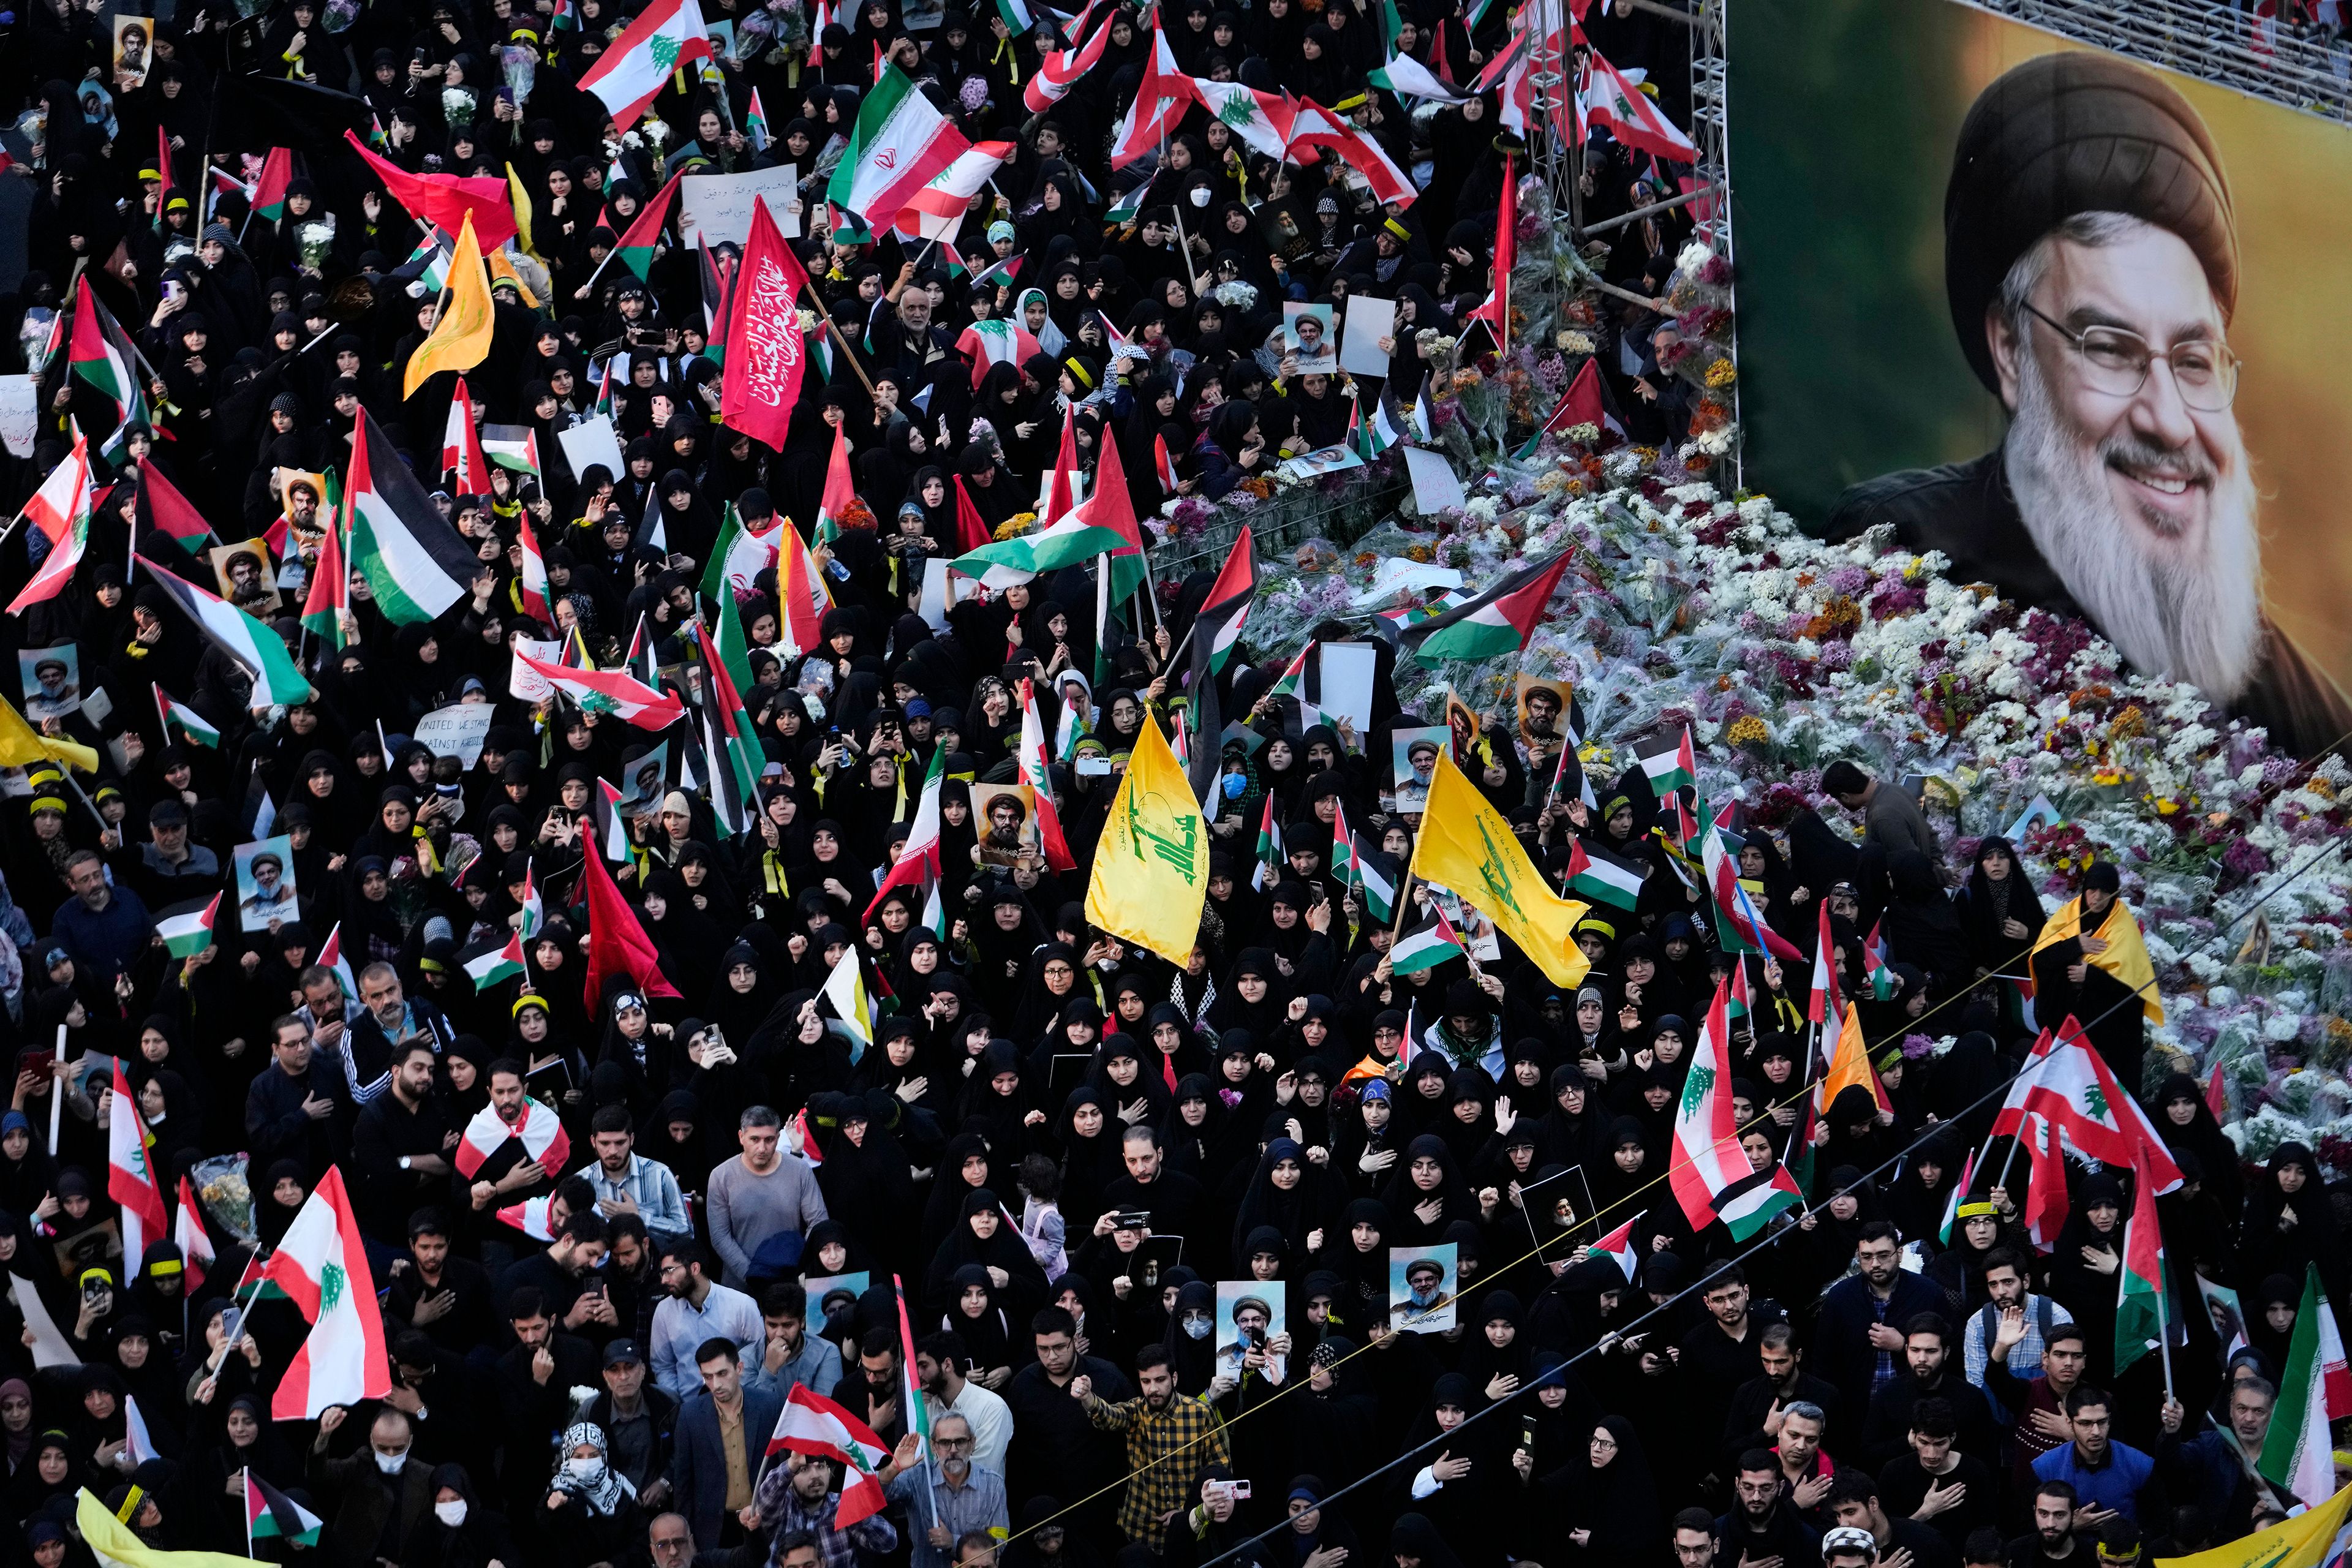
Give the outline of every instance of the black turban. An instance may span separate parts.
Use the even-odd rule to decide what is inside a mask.
[[[1948,293],[1957,336],[1978,378],[1997,393],[2000,384],[1984,331],[1984,315],[2011,266],[2049,231],[2072,216],[2093,212],[2124,213],[2176,233],[2199,258],[2225,321],[2233,312],[2239,268],[2232,202],[2218,150],[2199,113],[2153,70],[2110,55],[2075,51],[2042,56],[2006,72],[1979,95],[1961,127],[1945,205]]]

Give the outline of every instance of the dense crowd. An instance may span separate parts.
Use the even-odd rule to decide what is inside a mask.
[[[124,31],[100,5],[31,6],[0,58],[35,184],[7,350],[38,390],[30,458],[5,459],[12,499],[28,496],[85,436],[94,467],[86,551],[55,591],[11,616],[25,693],[1,805],[0,1030],[18,1053],[0,1121],[0,1553],[88,1565],[85,1490],[146,1547],[286,1557],[316,1549],[339,1568],[1955,1568],[2120,1564],[2231,1540],[2317,1500],[2263,1478],[2262,1450],[2313,1277],[2346,1299],[2336,1215],[2310,1150],[2243,1170],[2202,1089],[2148,1072],[2140,1001],[2054,913],[2004,839],[1956,864],[1912,795],[1842,763],[1811,809],[1738,825],[1738,879],[1801,962],[1734,942],[1668,826],[1688,797],[1661,799],[1642,766],[1586,778],[1567,734],[1586,721],[1412,711],[1397,697],[1395,627],[1334,621],[1315,638],[1375,649],[1362,721],[1325,722],[1286,671],[1299,649],[1251,641],[1217,671],[1208,899],[1190,952],[1157,954],[1090,925],[1084,901],[1106,816],[1146,728],[1204,710],[1184,645],[1212,584],[1206,570],[1108,599],[1094,563],[926,605],[928,564],[1048,507],[1066,450],[1080,494],[1115,449],[1134,512],[1261,493],[1281,458],[1341,444],[1386,395],[1411,407],[1496,288],[1496,206],[1525,168],[1507,93],[1468,89],[1511,43],[1506,7],[1283,1],[1098,16],[1108,42],[1044,113],[1024,96],[1058,22],[1017,5],[912,16],[888,4],[709,12],[728,49],[679,74],[627,135],[578,86],[626,15],[605,0],[205,5]],[[1569,985],[1488,930],[1432,964],[1397,963],[1427,895],[1375,897],[1366,868],[1411,863],[1419,816],[1387,773],[1396,732],[1454,725],[1453,756],[1536,862],[1565,889],[1594,859],[1629,879],[1575,928],[1584,979]],[[825,318],[778,452],[718,418],[728,344],[713,339],[732,245],[697,251],[673,226],[648,257],[621,247],[671,176],[793,166],[786,213]],[[2042,1024],[2068,1016],[2147,1108],[2183,1183],[2157,1200],[2175,1292],[2164,1353],[2117,1360],[2118,1276],[2137,1179],[2017,1156],[1992,1115]],[[340,113],[406,174],[491,175],[528,211],[530,241],[500,251],[488,349],[457,423],[530,461],[464,489],[439,446],[458,376],[402,374],[435,325],[448,252],[325,132]],[[327,631],[299,622],[363,409],[476,561],[467,593],[428,619],[383,603],[364,570]],[[1016,145],[947,240],[868,233],[826,201],[829,176],[886,58],[974,140]],[[252,1284],[324,1182],[346,1194],[376,1287],[388,1393],[278,1420],[275,1402],[316,1312]],[[1686,208],[1608,228],[1586,247],[1612,287],[1588,323],[1609,403],[1635,441],[1670,441],[1687,423],[1662,291],[1691,228]],[[1163,31],[1186,75],[1316,101],[1410,173],[1412,199],[1379,201],[1336,153],[1275,159],[1196,103],[1160,145],[1114,169],[1106,153]],[[746,816],[716,786],[702,711],[666,728],[514,692],[516,638],[712,704],[702,635],[727,594],[746,638],[742,705],[760,769]],[[1744,1152],[1808,1199],[1738,1240],[1681,1197],[1675,1110],[1721,994]],[[1310,370],[1284,306],[1393,300],[1383,375]],[[1623,0],[1581,18],[1591,42],[1679,117],[1681,24]],[[283,640],[314,691],[257,703],[254,671],[158,575],[211,587]],[[1814,1110],[1811,959],[1825,944],[1876,1061]],[[1677,193],[1675,170],[1604,136],[1580,146],[1578,215],[1588,226]],[[747,529],[806,546],[826,605],[807,647],[774,566],[740,585],[710,569]],[[100,398],[57,314],[87,296],[124,326],[141,405]],[[827,1458],[770,1438],[807,1394],[870,1429],[880,1447]],[[1020,797],[1033,705],[1068,866],[1057,869]],[[937,876],[889,885],[938,773]],[[152,1172],[175,1215],[158,1235],[125,1209],[124,1163]],[[609,417],[623,455],[573,470],[563,432]],[[0,548],[13,593],[58,544],[28,525]],[[1373,75],[1408,56],[1462,102],[1402,98]],[[2067,1172],[2067,1218],[2043,1235],[2028,1171]],[[263,122],[311,129],[272,188]],[[2121,882],[2110,865],[2082,879],[2085,930]],[[2200,1275],[2245,1305],[2242,1334],[2200,1302]],[[975,323],[1011,321],[1028,357],[993,358]],[[851,458],[856,503],[828,494],[837,434]],[[544,619],[525,579],[526,522],[546,578]]]

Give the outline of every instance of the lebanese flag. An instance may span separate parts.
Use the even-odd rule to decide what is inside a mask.
[[[621,670],[607,671],[548,663],[517,650],[513,657],[587,712],[614,715],[639,728],[658,732],[676,721],[683,711],[683,703],[673,692],[655,691]]]
[[[1580,27],[1571,27],[1571,42],[1585,50],[1584,76],[1574,103],[1575,142],[1586,141],[1591,126],[1604,130],[1625,146],[1673,163],[1692,163],[1697,162],[1697,149],[1689,137],[1665,119],[1654,101],[1591,47]]]
[[[2044,1032],[2017,1076],[1992,1125],[1992,1135],[2017,1134],[2028,1116],[2040,1117],[2052,1124],[2076,1152],[2106,1165],[2127,1170],[2141,1151],[2160,1195],[2179,1187],[2183,1177],[2147,1113],[2119,1084],[2108,1066],[2084,1038],[2078,1022],[2070,1015],[2054,1036]]]
[[[796,1383],[791,1390],[764,1451],[769,1458],[786,1451],[835,1461],[844,1468],[835,1529],[845,1529],[883,1510],[887,1504],[883,1484],[876,1474],[889,1459],[890,1448],[877,1434],[843,1406]]]
[[[1042,721],[1031,680],[1024,677],[1020,683],[1024,711],[1017,759],[1023,782],[1032,785],[1042,847],[1049,866],[1057,872],[1074,870],[1076,865],[1066,842],[1053,799]]]
[[[2052,1252],[2070,1213],[2063,1159],[2058,1148],[2058,1135],[2048,1120],[2036,1112],[2023,1119],[2021,1128],[2030,1159],[2029,1192],[2021,1213],[2033,1246],[2042,1253]]]
[[[1154,456],[1157,477],[1165,496],[1175,497],[1180,480],[1175,463],[1168,448],[1164,436],[1154,434]]]
[[[926,184],[912,193],[895,225],[901,231],[921,240],[952,241],[970,212],[970,201],[1018,150],[1018,143],[1007,140],[971,144],[958,153],[950,163]]]
[[[327,1407],[383,1398],[391,1390],[388,1357],[372,1270],[339,1167],[330,1167],[263,1268],[262,1277],[289,1298],[312,1327],[278,1384],[270,1408],[274,1420],[316,1419]]]
[[[482,495],[489,490],[488,468],[476,425],[466,381],[461,373],[457,378],[449,412],[446,422],[441,469],[443,475],[455,474],[457,493]]]
[[[63,591],[73,577],[86,552],[92,499],[87,440],[77,428],[71,451],[51,472],[24,508],[22,514],[51,542],[47,555],[5,609],[9,615],[18,614],[30,605],[48,600]]]
[[[589,928],[594,934],[583,990],[585,1004],[592,1015],[602,1007],[604,983],[612,975],[627,973],[648,998],[662,997],[678,999],[680,994],[661,972],[654,944],[597,854],[583,858]]]
[[[577,87],[596,96],[607,109],[614,124],[625,132],[672,80],[674,72],[688,61],[715,58],[696,0],[653,0],[606,48],[595,65],[580,78]]]
[[[1418,190],[1376,142],[1359,132],[1340,115],[1321,108],[1311,100],[1300,100],[1289,144],[1334,149],[1349,169],[1365,176],[1378,202],[1409,206],[1417,197]]]
[[[1162,28],[1155,22],[1152,30],[1152,48],[1144,64],[1144,72],[1115,137],[1109,160],[1114,169],[1125,167],[1156,148],[1163,132],[1172,132],[1194,100],[1191,79],[1182,73]]]
[[[1110,28],[1107,18],[1078,48],[1055,51],[1045,57],[1023,91],[1024,105],[1032,113],[1043,113],[1067,94],[1076,82],[1099,63],[1107,44]]]
[[[187,1295],[195,1296],[216,1258],[188,1175],[182,1175],[177,1189],[177,1209],[172,1238],[182,1254]]]
[[[762,196],[755,196],[749,237],[729,297],[724,339],[728,347],[722,372],[721,415],[724,424],[780,452],[799,397],[806,364],[805,342],[799,323],[797,299],[808,281],[807,273],[783,240]]]
[[[969,495],[962,475],[957,474],[952,480],[955,492],[959,552],[965,553],[980,549],[992,542],[991,532]]]
[[[539,1242],[549,1243],[554,1239],[554,1231],[551,1220],[551,1195],[530,1198],[520,1204],[507,1206],[495,1211],[498,1219]]]
[[[509,186],[506,180],[493,176],[457,176],[446,174],[413,174],[372,152],[358,136],[347,130],[344,137],[394,200],[409,214],[453,235],[459,233],[467,216],[472,217],[477,242],[487,250],[519,236]],[[604,58],[613,59],[612,50]]]
[[[555,1110],[525,1096],[520,1120],[511,1124],[503,1120],[494,1105],[486,1104],[470,1120],[451,1158],[460,1174],[469,1180],[510,1138],[521,1141],[526,1159],[539,1162],[551,1175],[562,1171],[570,1154],[569,1138]]]
[[[170,1216],[151,1160],[154,1139],[146,1127],[129,1083],[122,1060],[117,1058],[113,1068],[112,1093],[109,1112],[109,1197],[120,1205],[121,1236],[126,1257],[142,1254],[149,1241],[163,1239],[170,1231]]]
[[[1223,82],[1190,76],[1186,79],[1196,100],[1249,146],[1280,161],[1287,157],[1287,146],[1296,127],[1297,103],[1286,92],[1263,93],[1238,82]]]
[[[870,921],[885,897],[895,887],[919,887],[940,875],[940,803],[946,752],[935,746],[908,832],[898,858],[881,882],[864,916]]]
[[[1719,982],[1675,1119],[1673,1160],[1669,1173],[1671,1187],[1695,1231],[1719,1218],[1737,1242],[1747,1240],[1776,1214],[1801,1201],[1783,1164],[1764,1172],[1754,1171],[1738,1140],[1732,1102],[1727,987]]]
[[[977,391],[989,368],[997,363],[1024,364],[1029,358],[1044,352],[1036,338],[1016,321],[1007,319],[990,319],[966,327],[956,341],[955,349],[971,359],[972,388]]]
[[[530,520],[529,508],[518,513],[518,540],[521,553],[518,584],[520,602],[525,612],[543,624],[553,624],[548,595],[550,584],[544,559]]]
[[[1517,212],[1517,180],[1511,156],[1506,153],[1493,264],[1492,289],[1486,301],[1470,311],[1465,319],[1486,321],[1499,350],[1508,348],[1511,272],[1515,262]]]
[[[1824,1025],[1830,1017],[1842,1016],[1844,1010],[1839,993],[1828,904],[1825,898],[1817,904],[1818,931],[1808,1005],[1808,1021],[1817,1026]]]

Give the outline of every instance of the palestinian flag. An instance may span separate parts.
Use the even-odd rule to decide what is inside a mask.
[[[672,81],[674,72],[688,61],[712,58],[714,54],[697,0],[652,0],[576,83],[580,89],[594,94],[606,108],[614,124],[625,132]]]
[[[139,528],[145,533],[162,532],[188,555],[202,555],[214,537],[210,525],[154,464],[142,465],[139,475],[135,517]]]
[[[1626,431],[1612,408],[1594,358],[1588,358],[1538,434],[1565,436],[1580,426],[1591,426],[1596,432],[1610,432],[1623,439]]]
[[[544,923],[545,916],[543,900],[535,882],[535,868],[527,864],[524,892],[520,902],[519,933],[526,942],[534,939]]]
[[[647,279],[656,249],[659,244],[674,196],[686,172],[682,166],[650,201],[645,204],[616,243],[614,258],[642,280]]]
[[[342,995],[348,1000],[356,1000],[359,994],[349,963],[341,954],[340,945],[340,924],[339,921],[330,931],[320,947],[315,961],[318,965],[335,973]]]
[[[1016,282],[1023,268],[1024,257],[1017,253],[1000,259],[973,276],[971,281],[974,290],[1000,281],[1009,284]]]
[[[1368,73],[1366,79],[1370,86],[1387,90],[1399,97],[1434,101],[1451,105],[1465,101],[1411,55],[1392,55],[1384,65]],[[1395,14],[1394,0],[1385,0],[1384,16]]]
[[[535,431],[526,426],[486,424],[481,427],[480,450],[488,460],[510,470],[538,478],[542,474]]]
[[[1279,883],[1287,875],[1286,854],[1283,842],[1283,829],[1277,815],[1277,797],[1269,792],[1265,799],[1256,847],[1256,863],[1252,880],[1253,890],[1263,891]]]
[[[74,576],[87,549],[93,499],[88,445],[77,427],[71,452],[53,469],[24,508],[23,514],[49,542],[47,552],[24,586],[7,606],[7,614],[18,614],[27,606],[53,598],[66,588]]]
[[[394,624],[428,623],[468,595],[470,582],[481,567],[471,550],[440,513],[368,411],[362,409],[347,479],[345,500],[352,565],[366,575],[379,610]]]
[[[1635,750],[1643,772],[1650,783],[1654,795],[1662,802],[1671,793],[1686,786],[1695,788],[1697,784],[1695,749],[1687,724],[1683,727],[1679,734],[1659,737],[1636,743]]]
[[[1306,700],[1305,684],[1307,668],[1318,644],[1311,639],[1288,664],[1266,692],[1267,696],[1286,696],[1304,703]]]
[[[1592,1253],[1606,1256],[1616,1261],[1622,1271],[1629,1286],[1638,1281],[1639,1256],[1633,1236],[1634,1228],[1646,1215],[1646,1208],[1612,1232],[1595,1240],[1591,1245]]]
[[[243,1469],[248,1554],[253,1542],[268,1539],[281,1539],[301,1546],[317,1546],[324,1522],[261,1478],[248,1466]]]
[[[1368,912],[1376,921],[1385,923],[1393,921],[1395,900],[1405,873],[1402,864],[1360,832],[1351,838],[1350,857]]]
[[[689,623],[705,668],[704,717],[707,730],[716,727],[716,738],[723,741],[723,754],[733,776],[732,790],[721,790],[714,779],[710,795],[715,804],[725,798],[745,812],[756,809],[757,785],[767,759],[755,735],[730,668],[720,656],[709,632],[698,619]]]
[[[1594,851],[1580,835],[1570,839],[1570,858],[1568,890],[1591,901],[1606,903],[1629,912],[1634,910],[1646,873],[1603,848]]]
[[[1427,906],[1410,914],[1407,926],[1388,951],[1392,974],[1408,974],[1429,969],[1466,952],[1465,944],[1433,899]]]
[[[478,993],[494,984],[524,973],[525,967],[521,935],[518,933],[509,937],[503,946],[488,946],[460,961],[465,973],[471,978]]]
[[[752,89],[744,117],[743,131],[755,154],[764,152],[772,140],[757,86]]]
[[[1939,1245],[1948,1247],[1961,1219],[1969,1216],[1962,1211],[1978,1208],[1967,1197],[1972,1181],[1975,1166],[1975,1153],[1972,1150],[1964,1160],[1963,1168],[1953,1185],[1939,1228]],[[1978,1212],[1989,1214],[1995,1212],[1987,1201]]]
[[[1342,807],[1336,809],[1332,825],[1333,839],[1328,858],[1329,873],[1348,886],[1353,887],[1359,871],[1356,863],[1354,840]]]
[[[246,670],[253,684],[248,703],[255,710],[309,700],[316,693],[301,674],[278,634],[239,608],[168,573],[157,572],[151,578],[205,637]]]
[[[1886,944],[1883,932],[1883,916],[1864,941],[1863,954],[1865,984],[1875,1000],[1890,1000],[1900,984],[1886,959]]]
[[[622,671],[604,671],[547,663],[519,651],[513,656],[588,713],[614,715],[638,728],[657,731],[667,728],[683,713],[683,703],[674,693],[656,691]]]
[[[221,739],[220,731],[193,709],[172,700],[159,684],[151,682],[161,724],[166,737],[175,729],[187,742],[208,750],[218,750]]]
[[[527,1097],[521,1101],[521,1116],[512,1124],[503,1119],[494,1105],[484,1105],[470,1120],[450,1157],[459,1174],[469,1181],[510,1139],[520,1142],[524,1160],[536,1162],[551,1174],[562,1171],[571,1152],[568,1136],[557,1113],[550,1107]]]
[[[1701,837],[1701,860],[1705,879],[1712,894],[1721,950],[1727,953],[1768,953],[1782,963],[1792,964],[1803,962],[1805,955],[1785,938],[1770,929],[1738,875],[1737,862],[1727,849],[1721,828],[1710,822]]]
[[[1117,440],[1101,442],[1101,451],[1092,488],[1076,510],[1087,523],[1117,532],[1124,542],[1108,557],[1108,597],[1112,603],[1124,603],[1146,584],[1150,574],[1143,533],[1136,516]]]
[[[299,620],[302,626],[339,651],[345,646],[346,638],[342,613],[349,610],[349,570],[344,542],[347,529],[342,519],[336,519],[326,528],[310,580]],[[527,536],[528,512],[521,514]]]
[[[87,274],[77,279],[75,312],[69,347],[69,370],[72,380],[95,391],[108,405],[107,435],[100,447],[102,455],[120,453],[127,440],[127,426],[150,423],[136,351],[118,322],[94,298]]]
[[[1206,669],[1213,675],[1223,671],[1240,640],[1259,585],[1252,529],[1244,523],[1195,618],[1193,637],[1204,648]]]
[[[155,929],[172,957],[179,959],[192,958],[208,949],[213,943],[220,907],[225,894],[216,892],[208,902],[186,904],[156,916]]]
[[[312,1327],[277,1385],[270,1414],[277,1420],[314,1419],[330,1405],[350,1405],[390,1393],[389,1361],[372,1270],[340,1168],[330,1166],[264,1267],[264,1279],[283,1290]]]
[[[864,916],[870,921],[885,895],[897,887],[914,887],[935,881],[940,870],[940,803],[943,784],[946,752],[934,746],[914,814],[896,862],[885,876]]]
[[[1572,559],[1572,547],[1507,574],[1497,584],[1455,608],[1401,633],[1401,646],[1430,667],[1450,660],[1476,661],[1521,651],[1542,618],[1550,597]]]
[[[894,65],[885,64],[873,90],[865,95],[846,149],[830,179],[826,195],[834,205],[860,218],[868,229],[887,227],[914,195],[949,166],[970,144],[909,78]]]
[[[989,319],[966,327],[956,342],[956,349],[971,360],[971,384],[976,391],[990,367],[1005,362],[1019,366],[1044,351],[1035,337],[1016,322],[1008,319]]]
[[[996,591],[1034,577],[1116,552],[1129,542],[1118,531],[1087,521],[1084,511],[1076,510],[1050,527],[982,546],[950,562],[951,569]]]
[[[267,153],[250,198],[252,215],[267,221],[275,222],[282,216],[288,191],[293,176],[291,150],[274,146]]]

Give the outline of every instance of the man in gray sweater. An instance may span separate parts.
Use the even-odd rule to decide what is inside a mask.
[[[743,1110],[738,1126],[741,1153],[714,1169],[709,1180],[708,1210],[711,1240],[724,1265],[724,1282],[740,1289],[746,1286],[753,1258],[763,1243],[782,1231],[804,1235],[813,1225],[829,1216],[814,1170],[799,1158],[785,1159],[781,1148],[781,1118],[776,1110],[761,1104]]]
[[[1851,762],[1841,760],[1832,763],[1822,773],[1822,788],[1864,819],[1865,839],[1891,855],[1906,849],[1916,850],[1934,864],[1939,854],[1936,835],[1918,804],[1906,788],[1879,781]]]

